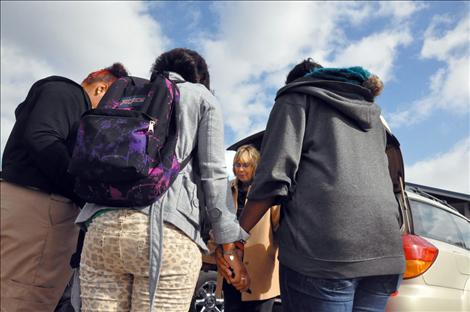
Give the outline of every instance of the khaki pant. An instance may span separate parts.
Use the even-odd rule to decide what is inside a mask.
[[[148,216],[134,210],[126,209],[107,211],[93,220],[88,229],[82,254],[80,272],[80,281],[82,305],[82,312],[108,312],[115,311],[126,312],[130,311],[137,312],[149,311],[149,225]],[[201,253],[197,245],[188,237],[172,225],[165,223],[164,228],[163,254],[159,280],[154,303],[154,311],[169,312],[184,312],[188,311],[201,266]]]
[[[79,230],[75,225],[74,221],[79,212],[77,206],[68,199],[59,195],[49,194],[1,181],[1,229],[0,233],[1,253],[1,295],[0,302],[2,312],[10,312],[31,311],[46,312],[53,311],[59,300],[72,274],[69,263],[71,255],[75,252]]]

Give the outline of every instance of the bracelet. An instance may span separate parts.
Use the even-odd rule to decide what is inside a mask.
[[[226,250],[228,251],[222,250],[224,256],[227,255],[229,256],[229,260],[232,261],[236,260],[235,259],[235,249],[231,249],[233,250]]]
[[[229,250],[226,251],[222,249],[223,255],[235,255],[235,249]]]
[[[234,243],[236,248],[242,251],[244,251],[245,242],[241,240],[239,241],[237,241]]]

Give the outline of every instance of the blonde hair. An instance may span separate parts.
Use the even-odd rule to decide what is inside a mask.
[[[252,145],[247,144],[249,145],[243,145],[238,148],[234,157],[233,162],[233,170],[234,168],[234,164],[238,162],[243,158],[247,157],[252,164],[253,168],[253,175],[255,174],[258,163],[260,158],[260,154],[258,150]]]

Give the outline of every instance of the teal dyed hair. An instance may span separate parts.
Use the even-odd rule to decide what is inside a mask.
[[[383,83],[377,75],[372,74],[367,70],[359,66],[354,67],[342,68],[317,68],[313,69],[303,77],[310,77],[324,80],[328,80],[339,81],[353,84],[361,86],[369,89],[371,93],[374,97],[380,94],[383,89]]]
[[[330,80],[341,81],[358,85],[362,85],[363,82],[369,79],[372,75],[369,71],[359,66],[354,67],[344,68],[318,68],[314,69],[305,75],[305,77],[311,77],[321,79]]]

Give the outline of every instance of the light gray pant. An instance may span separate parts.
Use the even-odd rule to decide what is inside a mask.
[[[149,311],[149,223],[147,215],[131,209],[120,209],[106,212],[96,217],[89,226],[85,239],[80,268],[80,287],[83,312],[121,311],[125,312],[129,311],[142,312]],[[197,244],[175,227],[165,223],[164,228],[163,255],[159,282],[154,303],[155,311],[188,311],[201,266],[201,253]]]

